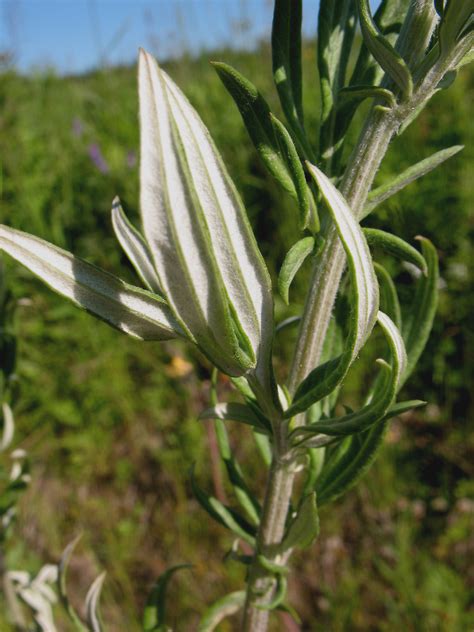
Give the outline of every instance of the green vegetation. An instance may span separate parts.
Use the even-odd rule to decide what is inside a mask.
[[[165,567],[189,561],[194,567],[177,575],[170,585],[170,615],[177,611],[176,630],[193,630],[199,606],[241,586],[241,568],[230,560],[223,575],[221,552],[231,547],[230,536],[208,521],[191,494],[188,463],[195,462],[202,479],[210,475],[208,449],[215,441],[211,427],[196,418],[208,402],[210,382],[209,363],[177,343],[139,343],[78,312],[45,288],[26,271],[8,262],[10,283],[20,304],[17,313],[19,391],[14,405],[18,444],[29,452],[33,481],[21,501],[16,531],[8,546],[7,567],[37,570],[46,561],[57,561],[64,547],[80,529],[85,534],[70,567],[70,593],[79,606],[86,589],[99,570],[108,570],[102,610],[112,629],[136,631],[143,598]],[[297,571],[290,583],[290,597],[309,631],[317,620],[321,630],[419,630],[461,632],[474,626],[474,578],[468,562],[473,553],[474,499],[473,473],[474,441],[469,422],[474,415],[468,359],[473,348],[472,317],[474,306],[468,257],[474,231],[468,212],[474,201],[472,171],[474,144],[471,111],[474,75],[464,68],[450,91],[439,93],[417,122],[391,148],[376,179],[380,183],[438,149],[464,143],[467,149],[383,204],[366,225],[382,229],[388,226],[407,241],[421,233],[438,245],[443,286],[435,328],[415,375],[404,389],[404,400],[422,395],[430,404],[392,425],[384,453],[359,488],[322,515],[323,530],[315,547],[294,560]],[[84,77],[58,78],[51,74],[24,78],[5,68],[0,83],[0,221],[46,238],[133,282],[133,272],[121,254],[110,227],[110,205],[117,193],[131,220],[138,218],[138,130],[135,68],[121,68]],[[296,210],[269,177],[247,138],[241,117],[206,58],[180,60],[168,69],[207,124],[241,193],[274,279],[286,252],[298,237]],[[269,50],[263,48],[253,55],[220,50],[213,57],[230,63],[256,84],[277,113],[278,107],[271,82]],[[317,83],[313,47],[307,47],[304,58],[306,77],[315,76],[305,94],[309,131],[319,116],[314,106]],[[369,354],[365,355],[344,387],[355,402],[370,370]],[[251,440],[239,431],[238,453],[252,474]],[[226,492],[215,456],[212,484],[218,496]],[[303,296],[304,271],[291,287],[293,297]],[[281,302],[276,305],[279,320],[292,313]],[[231,386],[223,377],[218,389],[229,392]],[[282,367],[287,360],[284,343],[279,350]],[[0,630],[7,627],[0,605]]]

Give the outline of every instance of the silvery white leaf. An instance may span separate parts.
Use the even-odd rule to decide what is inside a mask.
[[[14,434],[14,419],[13,414],[10,407],[5,401],[2,405],[3,421],[3,429],[2,436],[0,440],[0,452],[6,450],[12,442]]]
[[[103,632],[103,628],[99,616],[98,608],[101,590],[107,573],[103,572],[94,581],[90,587],[85,599],[86,608],[87,622],[91,632]]]
[[[115,234],[121,246],[142,280],[151,291],[158,294],[162,294],[156,272],[154,268],[151,254],[145,241],[139,232],[134,228],[125,215],[117,196],[114,200],[112,208],[112,223]]]
[[[265,265],[257,247],[242,204],[206,128],[183,94],[149,54],[141,50],[139,67],[140,116],[141,120],[141,211],[145,237],[150,247],[163,292],[178,321],[216,365],[231,375],[241,375],[258,364],[267,365],[272,334],[272,303],[270,281]]]
[[[0,248],[43,280],[54,290],[101,319],[134,337],[147,340],[164,340],[176,337],[179,333],[179,328],[165,302],[146,291],[127,284],[118,278],[51,244],[29,234],[0,225]]]

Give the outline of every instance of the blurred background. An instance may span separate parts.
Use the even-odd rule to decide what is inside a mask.
[[[242,585],[244,571],[235,563],[222,560],[232,541],[228,533],[209,521],[192,497],[187,474],[195,462],[201,484],[222,498],[229,493],[217,459],[213,427],[197,421],[197,415],[209,401],[209,366],[189,348],[174,343],[146,344],[129,339],[67,304],[21,268],[6,261],[9,284],[18,302],[15,327],[18,338],[18,384],[14,405],[17,428],[15,446],[28,450],[33,481],[21,499],[16,527],[6,550],[6,567],[34,571],[46,562],[56,562],[67,543],[81,530],[84,536],[72,561],[69,575],[71,598],[80,610],[87,587],[100,570],[107,569],[102,611],[110,630],[135,632],[146,596],[157,576],[170,565],[187,561],[195,565],[172,581],[169,612],[177,632],[192,630],[204,605]],[[138,130],[135,56],[140,44],[156,54],[193,103],[208,126],[239,189],[274,279],[286,252],[298,237],[296,210],[268,176],[249,141],[238,112],[208,62],[213,58],[230,63],[257,85],[278,116],[279,110],[272,81],[269,42],[272,2],[180,0],[166,2],[3,0],[0,5],[0,222],[37,234],[136,284],[135,277],[113,236],[109,214],[112,198],[118,194],[130,219],[138,223]],[[473,70],[464,67],[451,89],[439,93],[418,120],[391,147],[376,180],[380,183],[441,148],[465,143],[464,151],[384,204],[368,222],[374,227],[389,228],[411,242],[417,233],[431,238],[439,250],[441,270],[440,304],[434,330],[414,377],[404,389],[404,399],[425,398],[429,406],[394,421],[379,459],[359,487],[321,512],[321,536],[311,551],[296,556],[288,595],[303,619],[300,628],[275,619],[275,629],[463,632],[474,627],[474,548],[473,319],[472,263],[473,217]],[[308,126],[315,140],[319,111],[315,42],[318,2],[304,1],[304,86]],[[264,478],[249,435],[239,428],[231,437],[235,450],[258,490]],[[358,403],[373,359],[363,357],[345,385],[345,401]],[[279,320],[300,310],[308,271],[303,270],[294,286],[289,310],[277,298],[276,311]],[[292,336],[277,343],[277,370],[284,377]],[[402,293],[411,291],[405,272],[399,271]],[[1,601],[0,630],[9,630]],[[231,388],[224,378],[218,386],[224,398]],[[362,108],[352,130],[355,136],[364,112]]]

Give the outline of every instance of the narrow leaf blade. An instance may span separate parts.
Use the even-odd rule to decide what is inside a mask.
[[[55,291],[89,312],[129,335],[146,340],[168,340],[182,334],[165,301],[146,291],[127,284],[118,278],[57,247],[29,234],[0,225],[0,248],[40,278]]]
[[[168,586],[175,573],[183,569],[188,569],[193,566],[189,564],[179,564],[168,569],[162,573],[151,591],[144,609],[143,620],[142,624],[143,632],[156,632],[160,630],[161,626],[165,626],[166,616],[166,599]]]
[[[289,289],[294,278],[300,268],[306,259],[314,251],[315,239],[310,236],[303,238],[291,247],[286,256],[282,265],[278,278],[278,286],[279,292],[284,302],[289,305]]]
[[[208,609],[198,625],[198,632],[213,632],[224,619],[237,613],[243,606],[245,602],[245,591],[237,591],[227,595],[216,602]]]
[[[90,630],[90,632],[104,632],[104,628],[101,621],[99,609],[99,603],[101,592],[106,575],[106,572],[102,572],[94,581],[88,591],[85,602],[87,622]]]
[[[427,264],[422,254],[405,241],[397,236],[391,233],[377,229],[369,228],[364,228],[363,231],[369,245],[381,248],[384,251],[400,259],[408,262],[412,264],[416,267],[425,275],[427,274]]]
[[[284,553],[294,547],[303,548],[308,548],[319,534],[319,517],[317,507],[316,493],[312,492],[305,496],[301,503],[296,516],[291,523],[281,545],[280,553]]]

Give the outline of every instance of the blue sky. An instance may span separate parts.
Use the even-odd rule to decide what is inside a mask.
[[[271,26],[272,0],[4,0],[0,0],[0,51],[10,50],[17,67],[23,71],[52,66],[62,73],[75,73],[87,70],[102,63],[132,62],[136,57],[138,46],[145,46],[162,59],[180,54],[184,50],[193,52],[201,48],[211,49],[223,44],[239,46],[251,46],[258,37],[268,36]],[[317,0],[305,0],[305,25],[308,33],[314,33],[317,17]]]

